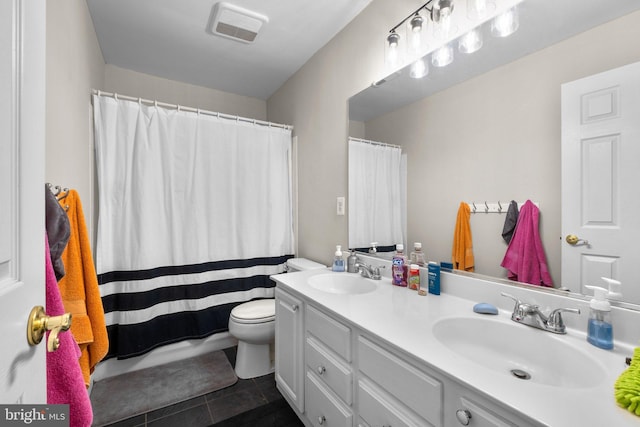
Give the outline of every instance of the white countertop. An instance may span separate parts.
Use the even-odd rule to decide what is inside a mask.
[[[272,276],[284,290],[291,291],[318,305],[327,309],[347,321],[421,360],[434,369],[486,395],[541,424],[553,427],[594,426],[640,426],[640,418],[617,406],[615,400],[613,386],[619,375],[626,369],[625,358],[632,356],[634,347],[616,342],[614,350],[602,350],[587,343],[584,331],[567,328],[567,335],[555,335],[560,339],[593,356],[605,371],[605,377],[599,385],[588,388],[553,387],[531,381],[522,381],[509,374],[485,368],[456,353],[437,340],[432,330],[433,325],[439,320],[449,317],[487,317],[473,312],[472,307],[479,302],[492,302],[501,298],[499,287],[493,288],[486,281],[478,280],[478,286],[489,287],[481,291],[488,296],[482,301],[465,299],[443,291],[440,295],[419,296],[416,291],[391,285],[390,279],[385,277],[376,282],[376,291],[356,295],[332,294],[315,289],[306,282],[313,275],[333,273],[328,269],[320,269]],[[527,346],[527,333],[551,333],[521,325],[523,329],[522,341],[513,345]],[[441,277],[443,288],[453,288],[457,276],[443,273]],[[511,310],[501,309],[498,316],[490,316],[492,320],[510,322]],[[554,355],[549,353],[549,363],[554,364]]]

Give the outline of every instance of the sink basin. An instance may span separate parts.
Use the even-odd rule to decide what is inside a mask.
[[[367,279],[355,274],[341,273],[331,273],[312,276],[309,280],[309,285],[313,288],[325,292],[335,294],[343,294],[347,295],[358,294],[362,294],[374,291],[377,287],[375,282],[371,279]]]
[[[586,388],[599,385],[605,378],[605,371],[601,364],[583,349],[566,342],[570,338],[565,335],[557,335],[507,320],[478,317],[460,317],[443,319],[433,324],[433,332],[437,340],[453,351],[484,368],[493,370],[513,377],[515,381],[528,381],[549,386],[571,388]]]

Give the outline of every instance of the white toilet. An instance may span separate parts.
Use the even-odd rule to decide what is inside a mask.
[[[236,375],[242,379],[248,379],[265,375],[274,371],[274,361],[275,313],[275,299],[261,299],[243,303],[232,309],[229,321],[229,333],[238,340],[235,368]],[[292,258],[287,261],[287,268],[289,272],[325,268],[322,264],[302,258]]]

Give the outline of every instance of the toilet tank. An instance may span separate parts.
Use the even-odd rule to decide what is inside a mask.
[[[310,260],[305,258],[292,258],[287,261],[287,271],[290,272],[326,268],[326,266]]]

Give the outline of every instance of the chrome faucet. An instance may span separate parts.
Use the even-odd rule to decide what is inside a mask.
[[[566,328],[561,313],[566,312],[580,314],[580,309],[564,308],[559,308],[550,312],[548,316],[541,312],[538,305],[534,305],[522,302],[517,298],[504,292],[500,295],[513,299],[515,304],[511,319],[516,322],[547,331],[558,334],[566,334]]]
[[[380,280],[381,278],[380,268],[385,268],[385,265],[373,267],[359,261],[355,264],[362,277],[368,278],[376,280]]]

